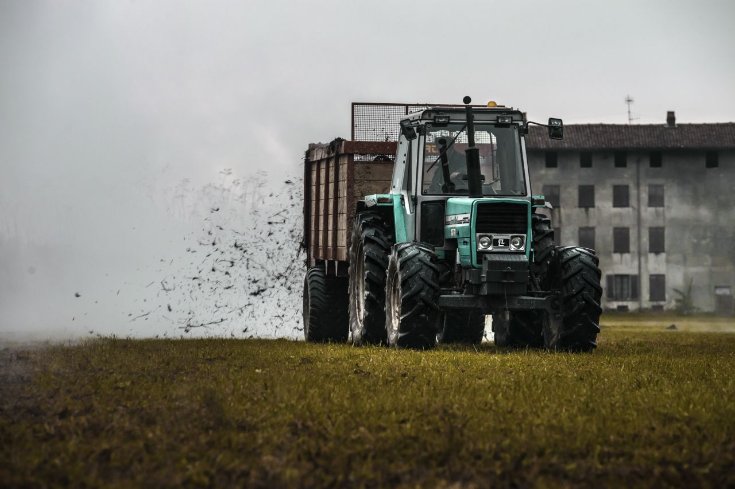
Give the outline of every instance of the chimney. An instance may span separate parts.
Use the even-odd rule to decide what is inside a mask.
[[[667,127],[676,127],[676,123],[675,112],[673,111],[668,111],[667,113],[667,117],[666,121]]]

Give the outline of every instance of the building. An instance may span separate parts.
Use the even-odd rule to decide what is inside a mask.
[[[603,306],[608,309],[628,310],[651,309],[674,309],[684,293],[698,310],[732,314],[735,282],[735,123],[677,124],[674,112],[668,112],[665,125],[590,124],[565,126],[564,141],[549,140],[545,128],[531,127],[526,143],[534,194],[544,194],[554,208],[551,212],[557,243],[576,244],[597,249],[603,274]]]

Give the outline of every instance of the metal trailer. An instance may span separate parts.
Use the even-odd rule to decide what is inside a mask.
[[[327,276],[347,276],[350,233],[358,201],[366,195],[389,192],[396,148],[396,142],[348,141],[337,138],[329,144],[310,144],[305,156],[304,173],[304,239],[307,267],[322,267]]]

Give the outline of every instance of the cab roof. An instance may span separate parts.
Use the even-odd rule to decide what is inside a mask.
[[[413,121],[433,120],[435,116],[449,116],[451,122],[461,122],[466,120],[466,110],[465,106],[433,106],[423,110],[409,114],[404,118]],[[498,115],[511,115],[513,123],[520,123],[525,121],[525,115],[520,111],[513,108],[500,106],[496,107],[476,106],[472,106],[472,110],[475,122],[495,122]]]

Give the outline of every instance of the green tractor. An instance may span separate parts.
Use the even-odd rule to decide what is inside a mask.
[[[601,311],[600,271],[594,249],[555,245],[550,219],[541,212],[547,205],[542,196],[532,196],[524,140],[529,123],[522,112],[511,108],[471,106],[467,96],[463,106],[435,106],[408,115],[400,121],[400,128],[388,191],[355,198],[354,209],[342,213],[353,219],[351,234],[345,233],[344,255],[332,254],[332,261],[310,255],[304,292],[304,330],[307,341],[342,341],[349,338],[354,344],[385,344],[397,347],[428,349],[439,343],[479,343],[484,336],[486,315],[491,315],[495,344],[505,347],[543,347],[553,350],[588,351],[595,349]],[[325,203],[310,205],[309,225],[314,226],[333,203],[334,216],[340,216],[340,206],[350,205],[350,195],[339,201],[339,186],[335,184],[335,194],[322,196]],[[345,187],[354,189],[358,164],[341,167],[335,156],[336,170],[343,169]],[[325,216],[323,225],[308,236],[328,235],[332,227],[338,232],[338,219]],[[547,125],[550,139],[563,138],[563,121],[551,118]]]

